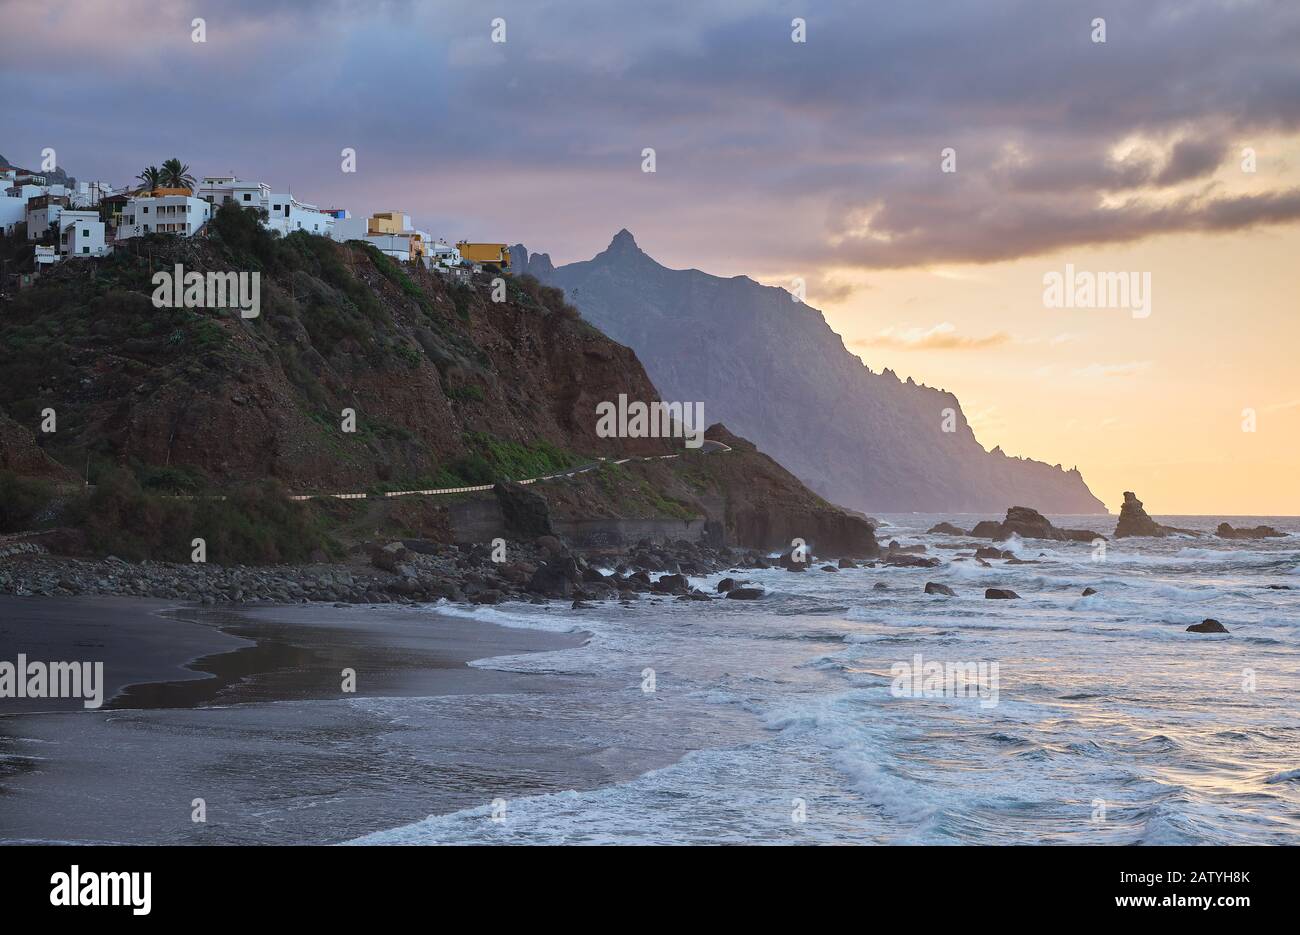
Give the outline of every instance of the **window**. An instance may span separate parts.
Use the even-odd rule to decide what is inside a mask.
[[[90,233],[89,229],[83,229],[82,236],[85,237],[89,237]]]
[[[83,254],[87,254],[91,251],[90,250],[89,246],[83,246],[82,248],[82,252]]]
[[[149,212],[149,207],[147,206],[143,206],[142,209],[142,214],[148,214]]]

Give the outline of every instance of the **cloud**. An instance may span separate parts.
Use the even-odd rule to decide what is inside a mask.
[[[949,322],[943,322],[926,329],[917,328],[897,329],[892,327],[884,329],[874,336],[850,342],[855,346],[866,348],[885,348],[905,350],[976,350],[994,347],[1008,343],[1011,339],[1007,333],[999,332],[980,337],[969,337],[958,335],[955,326]]]
[[[531,0],[497,0],[489,15],[477,5],[239,0],[231,3],[121,1],[63,0],[31,16],[12,1],[0,7],[22,21],[22,38],[0,62],[8,107],[3,155],[30,164],[45,145],[57,147],[60,163],[79,178],[131,179],[143,164],[176,154],[200,173],[234,170],[358,212],[400,206],[427,226],[455,237],[476,221],[489,239],[523,240],[557,256],[576,243],[601,243],[626,225],[648,242],[678,243],[694,265],[742,268],[893,268],[1007,260],[1080,245],[1124,243],[1184,231],[1224,232],[1300,220],[1297,180],[1261,170],[1245,195],[1218,184],[1241,140],[1300,136],[1300,4],[1167,0],[1105,0],[1110,41],[1094,45],[1088,18],[1065,0],[935,0],[922,4],[823,3],[807,11],[808,43],[790,42],[790,12],[784,0],[676,0],[636,5],[570,0],[563,7]],[[339,173],[339,149],[356,147],[359,172]],[[193,16],[207,18],[207,43],[189,41]],[[957,150],[957,173],[940,173],[940,150]],[[658,173],[638,171],[645,146],[657,151]],[[506,44],[489,40],[494,15],[509,24]]]

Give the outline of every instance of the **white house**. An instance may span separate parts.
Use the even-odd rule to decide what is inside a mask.
[[[109,252],[105,238],[105,225],[99,218],[98,211],[64,210],[58,220],[61,229],[59,249],[64,256],[104,256]]]
[[[0,194],[0,228],[6,236],[11,236],[16,225],[26,221],[26,199],[6,194]]]
[[[412,238],[415,232],[408,232],[400,234],[369,234],[363,239],[377,247],[381,253],[405,262],[410,260],[412,255]]]
[[[444,240],[440,239],[428,243],[426,251],[426,266],[439,265],[446,267],[459,266],[462,261],[462,257],[458,248],[449,244]]]
[[[24,218],[26,223],[27,239],[31,241],[38,240],[45,236],[52,225],[57,223],[60,215],[66,208],[66,195],[46,193],[27,198]]]
[[[204,177],[197,194],[215,209],[228,202],[265,211],[264,226],[285,235],[301,230],[325,236],[331,236],[336,220],[335,215],[322,212],[315,206],[301,202],[289,193],[280,194],[272,192],[268,184],[256,182],[246,182],[232,176]]]
[[[206,200],[186,194],[181,190],[160,189],[150,193],[133,196],[123,209],[116,236],[120,240],[152,233],[172,233],[188,236],[195,234],[211,217],[212,205]]]
[[[350,216],[336,217],[333,227],[332,235],[334,239],[343,242],[350,240],[364,240],[368,232],[368,218],[355,218]]]

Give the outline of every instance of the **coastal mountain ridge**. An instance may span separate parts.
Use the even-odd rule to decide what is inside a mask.
[[[1062,514],[1107,513],[1077,470],[985,449],[977,440],[954,393],[899,378],[890,368],[876,373],[851,352],[817,309],[793,300],[789,292],[742,276],[723,278],[694,269],[668,269],[642,250],[625,228],[594,258],[555,267],[547,253],[530,254],[522,243],[511,248],[512,270],[561,288],[588,321],[635,351],[664,399],[703,402],[707,421],[720,421],[752,441],[828,500],[867,512],[1000,512],[1011,502],[1026,502],[1045,512]],[[942,431],[948,409],[954,431]]]

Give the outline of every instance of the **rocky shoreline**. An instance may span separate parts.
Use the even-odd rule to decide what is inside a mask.
[[[0,546],[0,593],[27,596],[108,595],[170,599],[205,604],[232,603],[423,603],[439,600],[492,605],[508,601],[570,600],[578,607],[592,601],[631,601],[649,594],[691,600],[722,599],[726,593],[709,594],[690,587],[687,578],[723,571],[773,567],[765,552],[749,549],[715,548],[683,540],[660,544],[644,540],[624,553],[572,551],[551,535],[529,542],[505,542],[503,555],[487,545],[447,545],[424,540],[402,540],[356,552],[347,563],[273,566],[225,566],[203,563],[128,562],[115,557],[92,559],[56,556],[37,543],[17,542]]]
[[[644,539],[628,549],[573,550],[549,533],[524,541],[497,540],[497,548],[487,544],[446,544],[417,538],[355,545],[345,561],[296,565],[228,566],[206,563],[128,562],[112,556],[101,559],[55,555],[37,539],[0,542],[0,594],[59,597],[98,595],[159,598],[203,604],[251,603],[416,604],[442,600],[474,604],[562,600],[579,609],[601,601],[629,602],[650,596],[699,601],[761,598],[763,590],[745,586],[744,570],[774,568],[800,573],[880,566],[933,568],[947,563],[920,544],[904,545],[894,540],[868,555],[840,557],[834,561],[792,549],[774,557],[766,550],[712,546],[692,541],[655,542]],[[1000,540],[1016,535],[1025,539],[1088,541],[1106,537],[1092,531],[1058,529],[1033,509],[1012,507],[1003,522],[986,521],[969,532],[945,522],[929,529],[931,534]],[[1001,548],[970,542],[936,543],[933,548],[957,552],[949,561],[973,561],[987,568],[992,560],[1018,565],[1036,563]],[[1129,494],[1120,535],[1155,526]],[[688,579],[728,571],[733,574],[710,593],[692,587]],[[1238,537],[1276,533],[1262,528],[1239,531]],[[929,593],[948,593],[942,585],[930,584]]]

